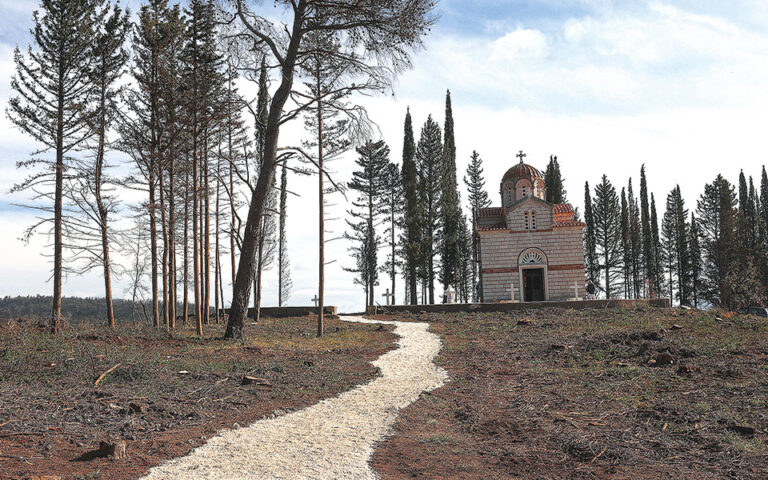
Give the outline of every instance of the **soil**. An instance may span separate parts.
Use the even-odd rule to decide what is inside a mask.
[[[245,426],[259,419],[282,415],[331,397],[378,376],[377,369],[368,363],[395,346],[391,328],[378,325],[352,324],[326,318],[326,336],[316,339],[313,317],[269,319],[247,327],[244,341],[221,340],[222,326],[206,326],[207,338],[198,338],[190,328],[169,334],[140,326],[124,326],[112,331],[100,326],[73,326],[57,337],[27,321],[0,322],[0,479],[25,480],[48,474],[62,480],[87,479],[129,480],[139,478],[157,463],[186,454],[222,429]],[[104,457],[98,446],[101,440],[127,442],[127,459],[120,460]],[[120,364],[95,386],[93,381],[116,364]],[[244,375],[257,379],[243,386]]]
[[[768,325],[768,320],[746,316],[720,315],[710,312],[647,308],[578,311],[555,309],[499,314],[465,314],[379,315],[379,319],[428,321],[445,345],[436,363],[447,370],[452,380],[403,410],[390,437],[379,444],[371,464],[383,479],[664,479],[768,479]]]

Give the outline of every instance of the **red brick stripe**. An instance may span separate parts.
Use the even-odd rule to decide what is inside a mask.
[[[516,267],[508,267],[506,268],[485,268],[481,270],[481,274],[489,274],[512,273],[517,273],[520,269]],[[550,271],[559,271],[580,270],[584,270],[584,264],[572,264],[570,265],[551,265],[546,268]]]

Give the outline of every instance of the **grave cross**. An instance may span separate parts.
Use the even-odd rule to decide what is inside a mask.
[[[386,298],[386,304],[389,305],[390,305],[390,299],[391,297],[393,301],[394,300],[394,293],[390,293],[389,289],[387,287],[386,292],[381,295]],[[393,302],[391,303],[394,304]]]
[[[579,290],[579,282],[577,281],[576,280],[574,284],[575,294],[574,299],[578,300],[579,296],[578,294]]]
[[[314,306],[317,307],[319,303],[319,299],[317,295],[315,295],[314,298],[310,299],[314,302]]]
[[[514,287],[514,284],[510,284],[510,288],[511,300],[513,303],[515,300],[515,292],[519,289],[516,287]]]
[[[520,150],[518,154],[515,156],[518,157],[520,159],[520,163],[523,163],[523,159],[528,155],[524,153],[523,150]]]

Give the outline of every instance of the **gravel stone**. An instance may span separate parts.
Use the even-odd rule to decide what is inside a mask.
[[[374,480],[378,477],[369,465],[375,444],[388,434],[400,410],[416,400],[422,392],[440,388],[448,379],[447,372],[432,362],[442,347],[439,336],[428,331],[428,323],[371,321],[360,317],[342,316],[342,320],[363,323],[382,323],[395,325],[394,333],[399,336],[398,348],[383,355],[372,364],[380,369],[381,376],[368,383],[304,409],[271,419],[260,420],[244,428],[222,431],[186,456],[174,459],[152,469],[142,480],[244,480],[259,479]]]

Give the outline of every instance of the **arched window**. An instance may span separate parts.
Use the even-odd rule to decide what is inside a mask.
[[[531,194],[532,190],[532,186],[530,180],[520,180],[517,184],[517,191],[516,200],[520,200]]]
[[[503,200],[504,206],[511,206],[514,202],[514,186],[510,183],[505,183],[503,189]]]

